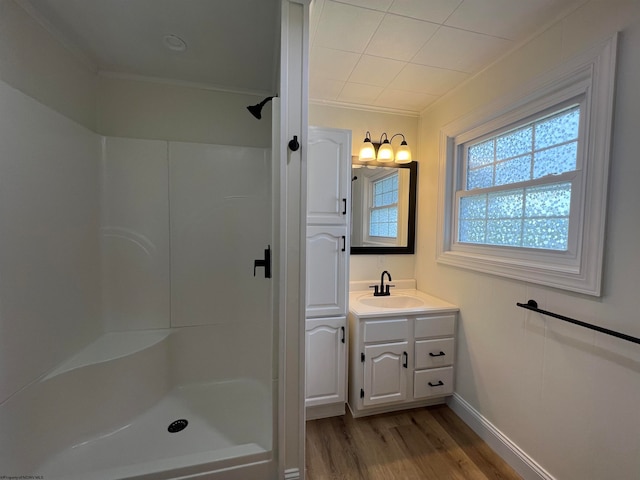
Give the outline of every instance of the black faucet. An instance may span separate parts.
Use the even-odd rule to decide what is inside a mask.
[[[384,277],[386,273],[389,282],[392,281],[391,274],[386,270],[382,272],[381,277],[380,285],[373,285],[369,287],[374,289],[374,296],[390,296],[389,288],[396,286],[388,284],[385,287],[384,281]]]

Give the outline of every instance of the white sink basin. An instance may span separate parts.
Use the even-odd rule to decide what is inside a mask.
[[[422,299],[416,297],[401,295],[395,296],[391,295],[392,296],[365,296],[358,298],[359,302],[365,305],[373,307],[388,308],[398,309],[407,308],[414,308],[426,305]]]

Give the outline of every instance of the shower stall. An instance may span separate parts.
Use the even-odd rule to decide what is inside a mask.
[[[296,360],[283,356],[282,351],[295,352],[300,335],[294,327],[284,344],[286,321],[296,326],[296,310],[304,299],[294,272],[300,268],[279,254],[300,256],[300,192],[287,193],[287,188],[301,186],[302,162],[282,155],[288,131],[280,132],[279,99],[257,120],[245,108],[265,95],[212,90],[196,85],[87,73],[34,19],[26,1],[0,0],[0,159],[0,476],[41,476],[46,479],[85,480],[199,478],[231,480],[253,478],[297,478],[299,468],[290,468],[302,457],[299,436],[303,402]],[[285,1],[302,20],[308,15],[308,1]],[[303,141],[305,122],[288,120]],[[287,268],[292,280],[283,283],[279,273]],[[288,378],[283,374],[285,362],[292,364]],[[281,218],[291,217],[285,233]],[[288,401],[288,412],[283,414],[283,397]],[[212,125],[201,125],[208,114]]]
[[[99,239],[102,330],[94,339],[41,378],[14,394],[0,406],[3,438],[2,473],[42,475],[54,479],[172,478],[218,471],[245,464],[269,475],[274,439],[274,327],[272,279],[265,278],[264,268],[254,268],[255,259],[264,262],[264,251],[273,243],[271,151],[263,148],[106,137],[86,131],[7,87],[3,93],[32,108],[38,120],[30,124],[31,131],[39,135],[56,122],[78,138],[68,140],[64,148],[74,157],[81,144],[100,153],[98,176],[100,187]],[[3,138],[21,155],[20,139]],[[48,148],[36,153],[43,156],[52,155]],[[17,123],[12,129],[28,128]]]

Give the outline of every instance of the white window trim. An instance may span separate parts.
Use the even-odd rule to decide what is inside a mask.
[[[440,133],[439,187],[436,256],[438,263],[449,265],[596,296],[601,295],[601,276],[604,245],[607,190],[613,117],[613,107],[617,34],[603,44],[579,57],[567,62],[560,68],[544,75],[514,94],[493,103],[445,126]],[[578,224],[578,245],[567,253],[560,253],[519,248],[461,244],[455,243],[455,200],[459,179],[459,160],[456,154],[457,145],[573,98],[585,97],[580,103],[584,105],[583,142],[585,159],[583,182],[580,194],[584,205]]]
[[[366,189],[367,211],[365,217],[363,237],[364,239],[365,245],[382,246],[393,246],[398,245],[399,237],[384,237],[370,236],[371,219],[373,200],[374,196],[373,191],[375,183],[379,181],[383,180],[387,177],[394,175],[398,175],[398,198],[400,198],[400,179],[399,170],[397,169],[392,172],[383,170],[377,175],[366,178]],[[399,216],[400,212],[400,203],[395,204]],[[393,206],[392,204],[387,206]]]

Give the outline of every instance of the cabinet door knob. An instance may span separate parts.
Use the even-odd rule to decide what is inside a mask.
[[[342,214],[345,215],[347,214],[347,199],[345,198],[342,199],[343,203],[343,210]]]
[[[404,353],[403,351],[404,361],[402,366],[405,368],[408,368],[408,354],[406,351]]]
[[[441,381],[438,381],[438,383],[435,383],[435,384],[430,381],[429,380],[428,385],[431,387],[435,387],[444,385],[445,384]]]
[[[344,343],[345,343],[345,328],[343,325],[341,328],[341,342]]]
[[[429,356],[434,357],[444,356],[446,354],[442,351],[440,351],[440,352],[436,354],[432,352],[429,353]]]

